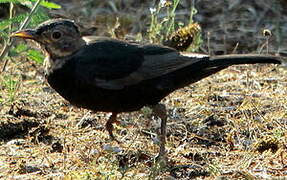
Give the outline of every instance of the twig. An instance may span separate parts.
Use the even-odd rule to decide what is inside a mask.
[[[232,51],[232,54],[236,53],[237,49],[238,49],[239,43],[237,41],[236,45]]]
[[[208,55],[211,55],[210,46],[210,38],[211,34],[209,30],[207,33],[207,45],[208,51]]]
[[[30,22],[31,19],[33,14],[35,13],[39,6],[42,0],[37,0],[37,1],[34,5],[29,14],[21,25],[19,29],[17,30],[21,30],[27,27],[29,22]],[[0,63],[2,60],[6,55],[14,43],[15,41],[13,38],[10,42],[8,39],[8,42],[4,47],[0,55]],[[8,61],[7,59],[4,63],[4,64],[0,73],[0,74],[5,71],[6,66],[8,62]]]

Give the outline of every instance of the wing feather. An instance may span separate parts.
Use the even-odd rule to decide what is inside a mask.
[[[194,58],[185,56],[173,49],[157,45],[147,45],[143,46],[110,39],[102,39],[90,44],[91,48],[85,48],[85,51],[90,51],[81,53],[84,54],[89,54],[88,58],[85,56],[81,57],[77,57],[79,62],[76,70],[80,77],[87,83],[106,89],[116,90],[124,88],[128,86],[134,85],[142,81],[155,78],[177,70],[207,58],[203,56],[199,58]]]

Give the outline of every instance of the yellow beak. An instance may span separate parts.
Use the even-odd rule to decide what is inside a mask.
[[[34,31],[32,30],[22,30],[24,31],[19,31],[14,33],[11,35],[9,36],[12,37],[17,37],[27,39],[35,39]]]

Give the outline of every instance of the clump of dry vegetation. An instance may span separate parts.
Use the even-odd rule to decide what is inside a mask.
[[[183,89],[178,90],[164,100],[169,110],[167,147],[170,166],[165,169],[160,168],[152,159],[158,151],[156,133],[159,127],[159,121],[153,118],[148,109],[144,109],[140,112],[121,114],[121,123],[116,126],[115,132],[121,144],[110,141],[104,125],[108,117],[106,113],[93,113],[86,110],[73,107],[65,101],[45,83],[41,64],[22,55],[12,58],[0,78],[0,177],[10,179],[150,179],[173,178],[183,179],[196,178],[200,179],[229,178],[262,179],[287,177],[287,88],[287,71],[274,65],[250,65],[234,66]],[[175,22],[189,24],[191,8],[193,4],[197,12],[192,19],[200,24],[202,31],[202,43],[198,52],[214,54],[243,53],[286,53],[287,24],[286,1],[266,0],[235,0],[231,2],[206,0],[194,1],[181,0],[177,8]],[[50,16],[71,18],[80,23],[83,31],[88,34],[114,36],[124,39],[129,38],[148,42],[148,32],[151,20],[150,8],[154,8],[158,2],[142,0],[96,1],[61,0],[55,2],[61,5],[61,9],[49,11]],[[264,29],[271,30],[272,36],[265,37],[261,34]],[[163,19],[167,14],[164,10],[158,16]],[[84,118],[86,124],[77,124]]]

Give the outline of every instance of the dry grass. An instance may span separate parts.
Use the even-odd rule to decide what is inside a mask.
[[[156,133],[159,127],[159,122],[151,116],[147,110],[121,115],[121,124],[116,127],[117,138],[124,143],[119,144],[110,141],[104,125],[108,115],[104,113],[91,113],[86,110],[72,107],[50,88],[44,81],[41,65],[25,60],[23,56],[12,60],[5,73],[1,75],[1,82],[6,75],[19,83],[18,91],[13,95],[14,101],[10,103],[11,95],[1,84],[0,105],[0,137],[2,141],[0,148],[0,177],[4,179],[135,179],[173,178],[186,179],[190,178],[213,179],[217,177],[231,179],[269,179],[287,176],[287,106],[287,71],[271,65],[234,66],[173,93],[163,101],[169,110],[167,149],[171,167],[167,169],[160,169],[152,160],[158,151]],[[262,29],[267,28],[273,31],[268,50],[273,53],[286,51],[287,17],[285,12],[286,1],[254,0],[235,0],[228,4],[221,1],[211,1],[203,0],[197,2],[196,7],[198,11],[196,18],[202,26],[204,39],[203,51],[214,53],[229,53],[233,51],[236,43],[240,43],[234,52],[259,52],[266,39],[260,34]],[[115,20],[114,16],[118,16],[122,25],[118,31],[119,38],[126,34],[134,34],[146,32],[151,2],[145,1],[139,2],[131,0],[125,0],[115,4],[102,1],[86,1],[82,4],[77,1],[60,1],[66,5],[59,13],[82,22],[86,26],[97,28],[96,34],[107,34],[107,28],[113,27]],[[188,16],[189,1],[182,1],[178,13],[178,21],[184,21]],[[86,118],[87,126],[81,128],[76,125],[82,118]],[[210,38],[209,51],[206,41]],[[209,38],[206,32],[210,32]]]

